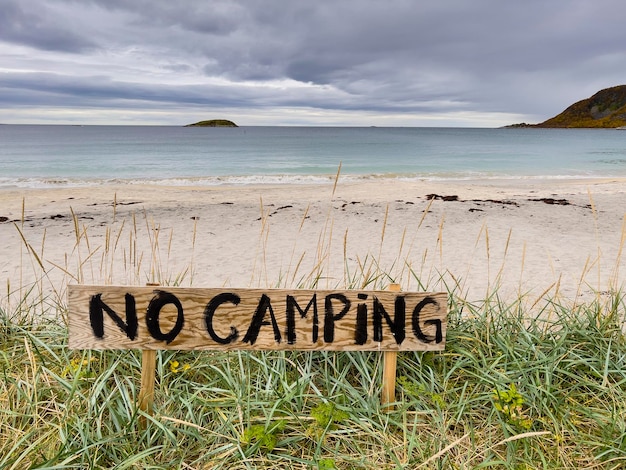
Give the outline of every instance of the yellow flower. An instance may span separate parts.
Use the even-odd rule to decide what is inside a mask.
[[[181,366],[181,364],[176,360],[172,360],[174,361],[170,361],[169,367],[171,372],[174,373],[184,372],[190,369],[191,367],[189,364],[185,364]]]

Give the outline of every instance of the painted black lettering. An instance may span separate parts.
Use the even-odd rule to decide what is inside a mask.
[[[312,306],[313,308],[312,342],[316,344],[318,337],[318,312],[316,298],[317,300],[317,294],[315,293],[303,311],[294,297],[290,295],[287,295],[286,300],[286,320],[287,324],[286,329],[287,340],[288,344],[296,344],[295,311],[297,309],[301,318],[305,318]]]
[[[240,304],[240,297],[233,293],[221,293],[211,299],[211,300],[207,305],[204,311],[205,323],[208,334],[214,341],[220,344],[229,344],[237,340],[239,334],[237,329],[232,326],[230,328],[230,334],[225,338],[218,336],[213,327],[213,319],[217,308],[222,304],[227,302],[236,305]]]
[[[137,336],[138,323],[135,300],[133,295],[126,293],[125,298],[126,322],[120,318],[120,316],[101,300],[101,294],[94,295],[90,298],[89,307],[90,324],[94,335],[98,338],[104,338],[104,312],[106,312],[109,316],[120,329],[130,340],[134,340]]]
[[[434,341],[439,344],[443,340],[442,335],[441,320],[428,320],[423,323],[426,325],[437,324],[437,329],[435,337],[429,337],[424,334],[420,326],[420,314],[422,309],[427,305],[432,304],[439,310],[439,303],[429,295],[417,304],[413,312],[412,319],[413,332],[418,340],[428,343]]]
[[[336,294],[330,294],[325,297],[325,309],[324,332],[324,341],[331,344],[334,340],[334,323],[344,317],[347,312],[349,311],[351,303],[349,299],[343,294],[338,293]],[[335,315],[334,313],[333,300],[339,300],[343,305],[343,307],[339,313]]]
[[[435,343],[439,344],[443,341],[442,322],[440,319],[432,319],[434,320],[430,320],[424,321],[425,325],[436,325],[435,342]]]
[[[274,338],[277,343],[281,343],[281,336],[271,303],[271,299],[265,294],[263,294],[260,299],[256,310],[254,314],[249,328],[242,341],[245,343],[250,343],[252,346],[256,342],[258,335],[262,326],[270,325],[270,322],[264,320],[266,312],[269,312],[274,333]]]
[[[161,341],[165,341],[168,344],[173,341],[183,328],[184,322],[184,314],[182,305],[176,296],[167,292],[158,290],[150,302],[147,309],[146,323],[148,330],[153,338]],[[175,325],[170,331],[165,333],[161,331],[159,320],[160,311],[166,304],[173,304],[177,310],[177,317]]]
[[[406,309],[404,296],[397,296],[395,300],[394,309],[394,319],[392,320],[382,304],[377,297],[374,297],[373,306],[373,315],[374,333],[373,337],[374,341],[380,342],[383,340],[382,325],[382,319],[385,319],[397,344],[402,344],[405,338],[405,309]]]
[[[357,305],[357,318],[355,332],[355,344],[362,345],[366,343],[368,338],[367,323],[367,317],[368,313],[367,304],[363,302]],[[360,300],[365,300],[368,298],[367,294],[360,293],[357,295]]]

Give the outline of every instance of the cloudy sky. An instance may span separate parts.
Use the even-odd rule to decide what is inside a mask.
[[[519,122],[539,122],[603,88],[626,83],[626,1],[620,0],[136,0],[0,0],[0,123],[164,124],[177,125],[213,118],[229,118],[241,125],[317,125],[456,126],[493,127]]]

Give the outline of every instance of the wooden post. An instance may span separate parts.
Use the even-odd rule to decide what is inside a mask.
[[[153,408],[154,392],[156,377],[156,350],[142,350],[142,359],[141,380],[139,396],[139,408],[147,414],[152,415]]]
[[[141,378],[140,389],[138,399],[140,410],[151,416],[153,411],[154,393],[156,377],[156,350],[142,350],[142,355]],[[146,286],[159,286],[159,283],[147,283]],[[142,417],[141,421],[145,426],[145,418]]]
[[[397,351],[383,351],[383,371],[382,384],[381,403],[386,411],[391,411],[395,408],[391,405],[395,400],[396,373],[397,359]],[[387,289],[394,292],[398,292],[402,289],[399,284],[390,284]]]

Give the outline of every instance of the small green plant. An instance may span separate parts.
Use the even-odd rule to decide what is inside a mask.
[[[328,402],[317,404],[311,411],[311,416],[314,418],[316,426],[322,429],[336,429],[337,425],[348,419],[349,416],[347,412],[337,409],[336,404]]]
[[[532,425],[532,420],[525,414],[524,407],[524,397],[518,392],[514,383],[509,384],[509,390],[501,391],[496,389],[493,392],[492,400],[493,399],[496,410],[501,413],[509,424],[516,426],[525,430],[529,430]]]
[[[397,381],[399,385],[406,395],[415,398],[421,398],[428,401],[433,406],[442,410],[446,408],[446,402],[441,394],[429,391],[425,385],[411,380],[405,376],[400,376]]]
[[[285,428],[285,420],[280,420],[275,422],[270,422],[269,425],[261,424],[250,425],[244,432],[241,439],[241,443],[245,446],[249,448],[256,446],[262,453],[267,454],[273,451],[277,444],[279,435]]]
[[[349,414],[347,412],[337,409],[336,403],[324,402],[315,406],[311,411],[311,417],[313,418],[313,422],[307,431],[307,435],[316,441],[320,440],[327,431],[336,429],[338,425],[349,418]]]
[[[338,467],[336,467],[334,459],[328,458],[323,458],[325,459],[320,459],[318,462],[318,470],[334,470]]]

